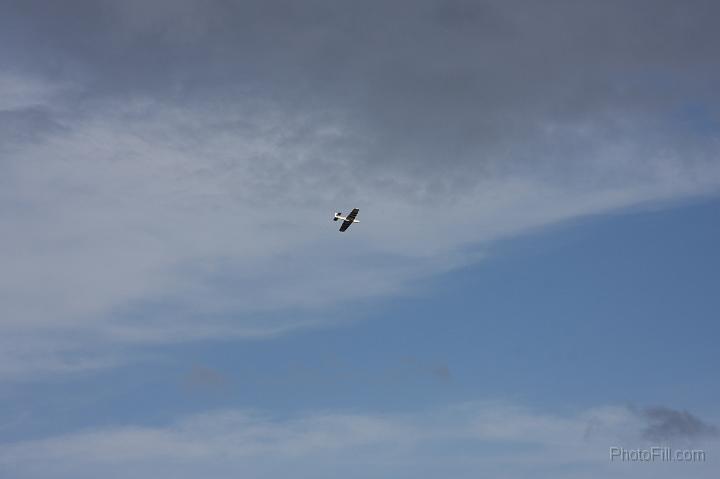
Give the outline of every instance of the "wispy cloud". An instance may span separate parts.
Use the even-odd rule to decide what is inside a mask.
[[[505,477],[525,477],[530,470],[534,477],[673,477],[680,471],[675,464],[612,464],[607,452],[611,446],[642,447],[648,444],[640,435],[641,420],[631,410],[621,407],[595,408],[563,416],[495,403],[472,403],[453,407],[420,412],[377,415],[322,413],[290,418],[271,418],[255,412],[227,410],[189,416],[163,427],[123,427],[86,431],[0,447],[0,467],[15,477],[94,477],[100,474],[119,477],[130,472],[137,478],[171,475],[175,477],[194,477],[202,471],[221,477],[239,474],[255,477],[285,477],[289,474],[311,474],[315,477],[336,477],[340,473],[353,477],[396,477],[406,475],[417,477],[435,477],[434,471],[453,471],[454,477],[472,477],[501,474]],[[697,477],[711,477],[712,467],[708,464],[682,464]],[[714,450],[718,444],[705,442],[702,446]]]
[[[46,105],[62,92],[62,87],[55,81],[25,74],[18,72],[4,71],[0,73],[0,112],[19,111],[30,109]]]
[[[562,220],[646,202],[714,192],[720,176],[711,162],[690,165],[675,157],[659,158],[637,175],[635,147],[595,146],[588,166],[596,175],[611,174],[618,179],[593,185],[582,177],[568,177],[565,184],[545,180],[530,167],[511,173],[480,173],[471,185],[454,187],[450,196],[434,192],[433,181],[442,189],[443,173],[431,179],[408,170],[406,177],[384,174],[381,168],[359,169],[353,158],[360,153],[358,146],[336,146],[352,140],[353,132],[319,118],[293,118],[270,109],[248,113],[200,108],[171,108],[148,100],[130,106],[112,105],[81,118],[62,119],[62,130],[47,133],[42,141],[17,146],[4,161],[5,189],[3,271],[0,281],[4,328],[9,332],[78,330],[98,340],[130,342],[171,341],[231,335],[257,337],[317,323],[340,300],[371,298],[405,291],[412,281],[474,261],[464,247],[498,239]],[[328,211],[359,206],[366,221],[350,235],[339,237],[328,220]]]

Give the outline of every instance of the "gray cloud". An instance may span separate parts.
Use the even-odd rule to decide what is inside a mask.
[[[73,83],[79,74],[86,85],[83,98],[148,95],[174,103],[211,96],[232,100],[244,94],[281,101],[285,108],[339,110],[373,149],[365,160],[370,164],[417,164],[474,165],[486,163],[517,141],[537,143],[548,124],[597,126],[607,136],[636,135],[625,128],[627,120],[648,135],[685,103],[701,103],[717,115],[717,103],[711,92],[719,73],[712,46],[720,40],[711,20],[717,8],[712,2],[694,2],[692,6],[679,6],[673,2],[638,2],[631,8],[621,2],[558,2],[554,8],[530,2],[372,2],[360,6],[354,2],[187,2],[80,2],[39,8],[34,2],[23,2],[5,16],[7,45],[21,43],[54,63],[15,61],[46,76],[51,70]],[[526,154],[538,153],[533,147]]]
[[[89,344],[130,344],[226,336],[263,337],[329,321],[337,298],[360,300],[409,291],[414,280],[478,260],[466,249],[570,218],[661,200],[716,193],[720,184],[718,154],[718,61],[711,45],[719,44],[714,2],[555,2],[553,8],[534,2],[322,2],[77,1],[51,4],[34,0],[3,5],[0,20],[0,112],[2,273],[0,279],[4,341],[37,336],[32,343],[61,342],[52,352]],[[326,219],[330,211],[358,206],[367,222],[340,242]],[[28,361],[25,348],[21,359],[4,361],[7,371],[55,362],[54,357]],[[353,262],[348,269],[333,258]]]
[[[643,429],[642,434],[644,438],[654,441],[667,442],[678,441],[684,441],[717,437],[719,432],[717,427],[707,423],[685,410],[677,410],[665,407],[648,407],[639,412],[647,422],[647,426]]]
[[[702,442],[703,444],[715,441],[720,437],[718,428],[686,410],[678,410],[663,406],[643,407],[628,406],[622,414],[622,419],[616,421],[619,410],[610,410],[610,416],[606,416],[602,410],[597,410],[595,414],[588,416],[583,438],[587,441],[596,441],[600,438],[607,438],[622,430],[622,434],[616,435],[615,439],[620,443],[636,447],[643,445],[652,446],[660,446],[667,445],[679,447]]]
[[[199,365],[195,365],[184,375],[182,379],[183,386],[189,390],[198,391],[209,391],[216,392],[221,391],[227,386],[230,381],[228,377],[215,369]]]
[[[219,101],[240,106],[245,98],[275,102],[281,115],[302,114],[311,124],[282,138],[288,145],[303,141],[320,114],[346,127],[337,150],[323,151],[326,160],[313,160],[304,173],[311,174],[338,154],[352,159],[351,164],[369,177],[406,177],[408,185],[389,184],[421,199],[459,195],[477,183],[478,177],[531,172],[549,182],[614,186],[628,173],[640,181],[655,174],[654,163],[680,156],[683,167],[714,162],[716,130],[711,138],[695,135],[682,120],[689,108],[701,106],[709,118],[718,118],[718,103],[712,91],[720,73],[712,46],[720,39],[711,21],[717,8],[712,1],[679,6],[674,2],[638,2],[631,8],[621,2],[557,2],[553,8],[531,2],[371,2],[360,6],[354,2],[183,2],[74,2],[49,7],[42,2],[20,2],[4,16],[5,46],[22,45],[34,61],[19,59],[15,47],[3,52],[23,70],[84,86],[71,96],[74,110],[94,110],[99,102],[149,97],[162,105],[191,105],[193,101]],[[634,156],[631,170],[608,167],[602,150],[610,144]],[[231,127],[220,118],[213,128]]]

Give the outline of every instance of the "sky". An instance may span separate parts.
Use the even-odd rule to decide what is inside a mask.
[[[710,1],[337,1],[74,0],[62,2],[8,0],[0,4],[0,476],[9,478],[220,477],[497,478],[716,477],[720,466],[720,388],[717,382],[720,245],[720,118],[717,4]],[[704,450],[705,462],[613,462],[610,448],[647,449],[655,446]],[[331,214],[359,207],[361,223],[340,234]]]

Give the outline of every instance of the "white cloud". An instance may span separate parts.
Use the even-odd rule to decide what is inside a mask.
[[[379,415],[323,413],[291,418],[271,418],[248,411],[225,410],[190,416],[163,427],[132,426],[83,431],[59,436],[0,446],[0,469],[15,478],[114,477],[196,477],[200,474],[216,477],[285,477],[289,476],[338,477],[435,477],[450,473],[455,477],[526,477],[529,472],[535,477],[674,477],[681,472],[696,477],[711,477],[712,464],[610,463],[609,447],[643,448],[653,446],[640,439],[640,419],[625,407],[607,407],[590,409],[570,415],[545,414],[519,407],[492,403],[473,403],[454,407],[413,413]],[[701,446],[709,457],[716,448],[717,443],[705,443]]]
[[[51,369],[46,366],[70,350],[92,358],[90,365],[104,362],[83,350],[94,344],[114,345],[224,337],[261,337],[329,321],[339,300],[368,299],[410,290],[413,281],[478,260],[483,253],[468,254],[468,248],[564,220],[644,203],[714,193],[720,183],[720,170],[712,145],[686,150],[692,159],[627,140],[609,143],[591,131],[595,125],[553,124],[549,138],[500,155],[485,168],[441,167],[430,174],[405,162],[371,163],[363,156],[366,141],[338,112],[320,110],[297,113],[240,95],[225,103],[195,99],[180,107],[142,98],[134,101],[94,101],[82,108],[53,101],[55,127],[34,141],[6,140],[7,153],[0,168],[3,185],[0,229],[4,246],[0,254],[1,322],[8,344],[18,337],[34,337],[30,344],[60,341],[63,347],[37,349],[40,357],[28,360],[31,349],[10,361],[3,372]],[[360,207],[363,222],[344,235],[329,220],[333,210]],[[566,136],[586,147],[586,157],[575,158],[544,147]],[[533,162],[514,161],[537,147]]]

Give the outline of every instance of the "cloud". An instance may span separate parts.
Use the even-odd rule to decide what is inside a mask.
[[[220,391],[228,384],[229,380],[224,374],[214,369],[205,366],[195,365],[183,377],[183,384],[188,390],[199,391]]]
[[[347,477],[433,477],[443,471],[452,471],[454,477],[472,477],[501,474],[505,477],[526,477],[531,470],[534,477],[645,477],[675,477],[679,470],[672,464],[610,464],[608,458],[609,448],[619,444],[644,444],[632,428],[638,423],[632,410],[621,407],[593,408],[570,415],[547,414],[516,406],[486,401],[424,411],[388,414],[311,413],[289,418],[270,417],[253,411],[223,410],[184,417],[164,426],[130,426],[91,430],[0,446],[0,469],[17,478],[46,477],[120,477],[129,473],[138,478],[171,475],[175,477],[195,477],[202,471],[218,477],[285,477],[289,474],[311,474],[315,477],[336,477],[341,473]],[[711,466],[706,464],[686,464],[697,477],[711,477]],[[590,437],[584,433],[591,422],[596,430]],[[707,443],[706,447],[715,448],[717,443]]]
[[[83,2],[39,8],[31,1],[9,7],[0,18],[0,53],[13,68],[3,79],[0,179],[2,249],[0,282],[2,346],[27,338],[22,357],[10,358],[5,374],[37,372],[71,354],[98,365],[94,350],[122,352],[139,344],[231,337],[260,338],[333,322],[340,301],[364,301],[412,291],[414,282],[481,259],[486,244],[572,218],[693,196],[716,194],[720,185],[714,85],[720,80],[715,52],[707,48],[716,38],[712,3],[681,10],[672,2],[643,3],[633,8],[594,2],[563,4],[562,15],[539,5],[453,2],[374,3],[372,8],[339,2],[179,2]],[[336,235],[329,214],[359,206],[364,221],[348,235]],[[57,344],[32,351],[32,344]]]
[[[718,427],[706,423],[692,414],[685,410],[680,411],[665,407],[649,407],[642,410],[640,413],[648,424],[643,430],[642,434],[644,438],[654,441],[668,442],[677,441],[688,441],[711,437],[718,437]]]
[[[7,113],[7,112],[28,110],[41,105],[47,104],[55,96],[60,92],[60,86],[54,81],[46,80],[36,77],[29,77],[20,73],[16,72],[3,71],[0,75],[0,112]]]

